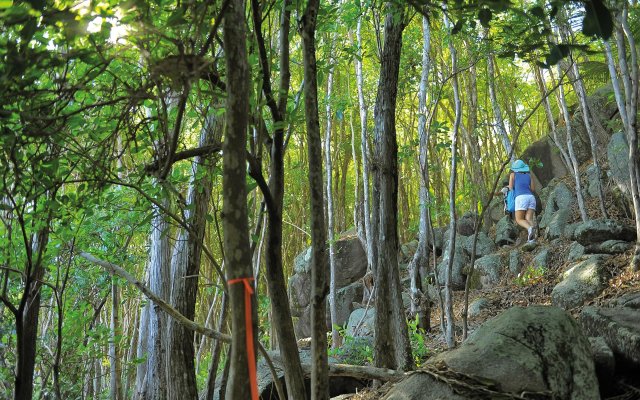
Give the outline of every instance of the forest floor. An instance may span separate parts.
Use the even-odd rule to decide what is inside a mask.
[[[570,262],[566,261],[571,241],[557,239],[551,242],[538,237],[536,249],[521,252],[520,265],[531,265],[530,261],[537,253],[537,248],[546,248],[550,250],[546,269],[541,273],[515,277],[511,275],[505,275],[498,284],[491,288],[469,291],[469,303],[480,297],[486,298],[490,305],[478,315],[468,320],[469,334],[489,319],[514,306],[551,305],[551,292]],[[607,260],[607,268],[611,276],[608,287],[597,297],[580,307],[569,311],[576,319],[585,305],[606,305],[611,299],[619,297],[627,293],[640,291],[640,272],[630,272],[629,267],[633,249],[625,253],[614,256]],[[440,326],[440,310],[437,306],[432,309],[431,322],[431,332],[424,334],[424,343],[431,357],[445,350],[446,346]],[[454,296],[454,311],[455,315],[457,343],[462,342],[462,313],[464,306],[464,291],[455,291]],[[346,398],[352,400],[369,400],[380,399],[391,387],[391,383],[376,389],[368,389]],[[515,245],[502,247],[499,252],[509,252],[522,246],[525,242],[523,230],[521,237]],[[590,215],[597,215],[597,199],[590,199],[587,206],[590,210]],[[630,223],[628,219],[621,215],[613,215],[613,219]],[[577,210],[573,218],[576,222],[580,218]],[[621,398],[619,393],[614,397],[604,397],[610,399]]]

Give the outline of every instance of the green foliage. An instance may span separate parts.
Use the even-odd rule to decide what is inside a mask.
[[[524,286],[533,285],[541,282],[547,270],[542,266],[534,266],[530,265],[520,272],[514,280],[514,283],[519,286]]]
[[[354,337],[346,334],[346,323],[345,326],[336,327],[342,339],[342,345],[336,349],[329,348],[328,352],[329,356],[337,358],[342,362],[353,365],[373,365],[373,348],[370,339],[372,338],[362,337]]]
[[[407,323],[409,331],[409,336],[411,344],[413,358],[415,363],[418,368],[425,362],[428,357],[430,353],[429,349],[426,345],[424,337],[425,337],[426,333],[424,330],[419,327],[419,317],[416,316],[416,318],[407,320]]]

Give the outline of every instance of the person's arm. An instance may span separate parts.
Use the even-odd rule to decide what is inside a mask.
[[[514,190],[514,186],[515,174],[514,172],[511,172],[509,178],[509,186],[508,184],[509,190]]]
[[[530,174],[530,189],[532,193],[533,193],[535,189],[534,188],[534,184],[533,175]]]

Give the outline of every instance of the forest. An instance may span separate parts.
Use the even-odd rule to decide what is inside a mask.
[[[574,218],[575,224],[626,214],[620,220],[629,231],[620,268],[640,287],[640,164],[638,136],[640,5],[630,0],[355,0],[0,0],[0,398],[10,399],[330,399],[335,376],[359,377],[374,388],[425,365],[424,354],[459,347],[477,326],[468,327],[467,312],[472,272],[456,287],[456,261],[473,270],[483,233],[498,229],[491,210],[502,211],[501,190],[514,160],[523,159],[544,187],[543,172],[552,154],[566,172]],[[364,267],[358,301],[375,311],[375,333],[358,362],[334,361],[354,341],[339,314],[343,286],[336,278],[359,260]],[[614,154],[625,169],[626,192],[613,196],[605,141],[618,132],[627,146]],[[284,378],[274,380],[271,398],[264,393],[258,362],[277,363]],[[343,243],[352,238],[360,255],[344,263]],[[462,262],[457,248],[468,236],[471,258]],[[304,290],[292,291],[306,257]],[[310,340],[309,358],[301,358],[300,340]],[[475,216],[465,237],[459,233],[467,215]],[[509,250],[523,246],[517,226]],[[550,145],[542,153],[529,150],[542,141]],[[298,309],[300,293],[305,293],[304,313]],[[539,228],[540,244],[552,234]],[[553,202],[545,193],[542,206]]]

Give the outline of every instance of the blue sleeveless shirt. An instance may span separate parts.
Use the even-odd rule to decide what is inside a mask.
[[[522,195],[533,194],[530,189],[531,179],[530,173],[523,173],[515,172],[514,181],[514,189],[516,197]]]

